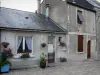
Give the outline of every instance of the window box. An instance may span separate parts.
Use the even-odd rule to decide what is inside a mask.
[[[60,62],[66,62],[68,60],[65,58],[60,58]]]
[[[17,54],[12,57],[16,59],[17,59],[25,57],[28,58],[34,58],[35,56],[31,53],[29,53],[29,55],[27,55],[28,53],[25,53],[26,55],[22,56],[24,55],[22,54]]]

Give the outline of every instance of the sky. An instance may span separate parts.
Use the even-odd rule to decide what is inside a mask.
[[[15,9],[26,11],[32,12],[36,12],[35,11],[37,8],[37,0],[0,0],[1,2],[1,7],[3,7]]]
[[[96,0],[99,1],[100,3],[100,0]]]
[[[37,10],[37,0],[0,0],[1,2],[1,7],[3,7],[15,9],[21,10],[25,11],[34,12]],[[100,0],[96,0],[99,1],[100,3]]]

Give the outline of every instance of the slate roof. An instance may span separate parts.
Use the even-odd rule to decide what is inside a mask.
[[[94,6],[98,8],[100,8],[100,3],[96,0],[86,0]]]
[[[49,18],[48,19],[43,15],[36,13],[24,11],[13,9],[1,7],[0,12],[0,28],[4,28],[9,29],[7,28],[12,29],[23,29],[37,31],[41,31],[56,32],[64,32],[62,28],[58,25],[55,23]]]
[[[86,0],[67,0],[68,3],[75,5],[88,10],[93,11],[95,12],[94,8],[95,7]]]

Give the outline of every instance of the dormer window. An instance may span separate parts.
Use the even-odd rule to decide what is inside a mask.
[[[77,22],[78,24],[82,24],[84,20],[82,13],[82,11],[78,10],[77,11]]]

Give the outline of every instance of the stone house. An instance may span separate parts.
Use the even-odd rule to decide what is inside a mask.
[[[12,50],[13,56],[13,57],[9,59],[11,61],[12,65],[11,69],[21,68],[25,68],[30,67],[39,66],[39,62],[41,53],[45,53],[46,57],[47,60],[48,58],[48,63],[51,62],[56,62],[58,57],[57,56],[57,48],[61,46],[57,45],[61,42],[58,41],[59,36],[62,36],[62,40],[60,39],[62,42],[66,41],[66,30],[62,28],[62,27],[58,25],[52,20],[48,17],[38,13],[36,13],[24,11],[13,9],[2,7],[0,9],[0,42],[8,42],[10,43],[8,47],[9,48]],[[31,56],[31,58],[28,58],[25,60],[19,57],[24,53],[29,53]],[[49,54],[47,53],[54,53],[54,56],[51,58],[47,55]],[[46,44],[46,47],[42,47],[41,44],[44,43]],[[1,44],[1,50],[3,50],[3,46]],[[65,52],[66,51],[66,47],[64,47]],[[51,60],[49,59],[53,59]]]
[[[99,46],[97,48],[97,45],[99,45],[98,41],[96,37],[97,37],[97,33],[99,33],[99,24],[96,23],[100,23],[96,20],[98,14],[96,9],[98,9],[99,12],[100,6],[99,2],[98,2],[95,0],[38,0],[38,12],[42,14],[46,14],[53,20],[62,27],[69,32],[67,33],[69,34],[66,34],[67,53],[68,55],[72,55],[74,54],[79,55],[83,54],[83,58],[85,59],[90,58],[94,60],[98,60],[98,54],[99,56],[98,52]],[[97,30],[98,28],[98,32]]]

